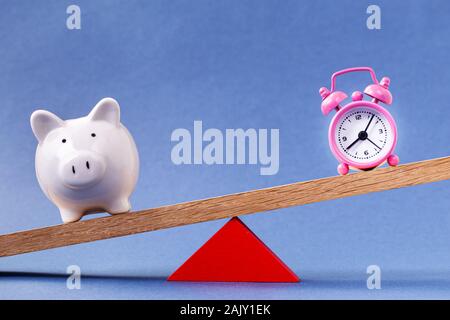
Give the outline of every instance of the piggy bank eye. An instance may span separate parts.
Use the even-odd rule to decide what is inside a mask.
[[[62,138],[62,143],[66,143],[67,140],[64,138],[63,140]]]
[[[92,138],[93,137],[96,137],[96,134],[95,133],[91,133]]]

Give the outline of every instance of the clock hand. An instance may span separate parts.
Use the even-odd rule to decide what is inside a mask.
[[[366,127],[364,131],[365,132],[367,132],[368,129],[375,115],[376,114],[372,114],[372,116],[369,121],[369,122]]]
[[[346,148],[346,150],[348,150],[360,140],[359,136],[357,139]]]
[[[366,139],[374,145],[381,150],[382,149],[369,138]]]

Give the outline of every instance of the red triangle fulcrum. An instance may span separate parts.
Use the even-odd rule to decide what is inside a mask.
[[[229,282],[299,282],[299,279],[293,271],[286,265],[238,218],[235,217],[230,220],[184,263],[167,279],[170,281],[194,281]]]

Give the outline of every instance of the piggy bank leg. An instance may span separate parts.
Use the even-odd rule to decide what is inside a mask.
[[[60,208],[60,213],[63,223],[68,223],[77,221],[81,219],[83,215],[83,212],[80,212],[78,211],[65,208]]]
[[[131,206],[129,200],[126,198],[120,198],[108,205],[105,209],[107,212],[114,215],[115,214],[125,213],[130,211],[131,210]]]
[[[347,164],[343,163],[342,163],[338,165],[337,170],[340,175],[346,175],[349,171],[349,166]]]
[[[399,157],[397,155],[393,154],[388,157],[387,161],[390,166],[397,166],[399,163]]]

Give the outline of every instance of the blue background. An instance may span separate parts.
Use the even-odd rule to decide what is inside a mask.
[[[367,1],[187,1],[55,1],[0,1],[0,201],[0,234],[61,223],[59,213],[40,191],[34,172],[35,139],[29,125],[29,116],[36,108],[46,108],[64,119],[84,116],[99,99],[108,96],[116,98],[122,106],[122,120],[134,136],[140,152],[141,174],[132,202],[134,210],[334,175],[337,163],[328,147],[327,130],[331,116],[323,117],[320,111],[319,86],[329,86],[330,73],[346,67],[368,65],[374,68],[379,77],[390,76],[394,103],[389,109],[395,118],[399,129],[398,153],[403,163],[449,155],[450,47],[450,1],[376,1],[382,11],[382,30],[367,30]],[[450,213],[449,181],[246,216],[242,218],[304,281],[299,284],[203,284],[168,283],[163,280],[224,224],[223,220],[0,259],[0,298],[171,298],[184,299],[207,298],[274,298],[297,299],[324,298],[450,298]],[[176,128],[193,129],[193,120],[202,120],[205,128],[280,128],[280,170],[276,176],[260,176],[256,165],[176,166],[170,161],[171,133]],[[368,74],[355,74],[339,80],[337,85],[348,92],[362,90],[370,81]],[[66,267],[72,264],[80,265],[83,275],[81,290],[67,290],[65,284]],[[66,7],[73,3],[81,6],[82,30],[66,29]],[[372,264],[380,265],[382,272],[382,290],[368,290],[366,268]]]

